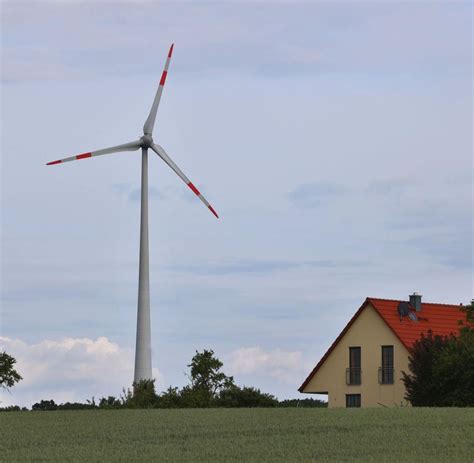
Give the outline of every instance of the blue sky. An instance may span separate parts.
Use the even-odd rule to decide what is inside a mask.
[[[150,238],[153,362],[160,389],[186,383],[184,372],[195,349],[213,348],[240,384],[254,385],[282,397],[298,397],[296,389],[366,296],[404,299],[415,290],[432,302],[467,303],[472,296],[472,6],[467,2],[340,2],[336,3],[234,2],[2,2],[2,285],[0,345],[16,356],[24,381],[0,401],[30,405],[38,399],[85,400],[93,395],[118,394],[132,379],[137,289],[140,155],[138,151],[46,168],[47,161],[126,142],[140,136],[171,42],[176,44],[153,135],[214,206],[222,219],[217,221],[157,157],[150,158]]]

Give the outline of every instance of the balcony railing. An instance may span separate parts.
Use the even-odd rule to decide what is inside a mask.
[[[359,368],[347,368],[346,371],[346,384],[349,385],[360,385],[361,383],[361,369]]]
[[[388,367],[380,367],[378,370],[378,380],[380,384],[393,384],[394,382],[394,368]]]

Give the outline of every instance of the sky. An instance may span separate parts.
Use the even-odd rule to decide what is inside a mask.
[[[137,299],[139,223],[140,152],[122,153],[46,168],[49,161],[138,139],[153,99],[170,44],[176,43],[153,135],[221,215],[217,221],[158,157],[149,154],[150,263],[153,369],[158,391],[187,384],[187,366],[196,350],[213,349],[238,384],[258,387],[281,398],[299,398],[298,387],[367,296],[400,300],[417,290],[427,302],[468,303],[472,297],[472,11],[471,2],[199,2],[93,1],[1,2],[1,286],[0,347],[15,357],[23,380],[9,392],[0,392],[1,405],[31,405],[39,400],[78,401],[118,394],[132,383]]]

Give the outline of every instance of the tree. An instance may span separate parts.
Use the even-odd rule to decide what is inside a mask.
[[[455,406],[459,407],[474,406],[474,330],[466,325],[457,337],[453,336],[434,336],[431,331],[425,336],[416,341],[410,350],[409,365],[410,374],[403,372],[403,380],[406,390],[406,398],[414,406],[433,406],[438,407]]]
[[[151,408],[156,407],[159,399],[155,391],[155,379],[151,380],[140,380],[139,382],[133,383],[133,394],[130,390],[126,391],[124,389],[124,394],[122,398],[122,403],[124,407],[129,408]]]
[[[168,389],[159,396],[159,408],[182,408],[182,401],[181,394],[177,387],[171,387],[171,385]]]
[[[410,350],[409,365],[410,376],[406,372],[402,372],[402,377],[406,390],[406,394],[405,398],[414,406],[438,406],[442,400],[442,394],[433,376],[433,366],[442,349],[447,343],[447,338],[438,335],[434,336],[431,329],[426,337],[423,333],[420,339],[415,342]]]
[[[433,366],[433,375],[439,386],[439,389],[443,395],[441,406],[470,407],[474,406],[474,329],[466,327],[460,331],[459,337],[451,337],[445,346],[441,351]]]
[[[195,389],[192,385],[188,385],[183,387],[179,393],[180,397],[179,406],[182,408],[208,408],[214,406],[214,401],[215,397],[209,393],[207,389],[196,387]]]
[[[102,409],[114,409],[121,408],[122,404],[120,400],[113,396],[107,396],[109,397],[104,397],[100,399],[98,407]]]
[[[5,352],[0,352],[0,388],[8,389],[12,387],[18,382],[23,379],[22,378],[19,373],[15,370],[14,366],[17,360],[11,356]]]
[[[191,383],[181,389],[171,387],[160,395],[157,405],[158,408],[197,408],[220,407],[278,407],[278,401],[274,396],[262,392],[258,389],[250,387],[238,387],[234,382],[233,377],[227,375],[222,371],[223,363],[217,358],[212,350],[205,350],[201,352],[196,352],[188,366],[190,370],[189,377]]]
[[[55,400],[42,400],[38,403],[35,403],[32,407],[33,412],[34,411],[52,411],[57,410],[58,406],[54,401]]]
[[[190,369],[190,376],[191,384],[183,389],[182,394],[184,402],[196,407],[208,407],[217,396],[222,389],[228,388],[234,385],[233,377],[225,375],[221,370],[223,364],[218,358],[214,356],[214,350],[205,350],[202,352],[196,352],[188,366]]]

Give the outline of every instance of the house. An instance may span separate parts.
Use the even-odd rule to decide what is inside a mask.
[[[408,372],[409,354],[408,350],[421,335],[431,330],[433,334],[446,335],[459,333],[459,320],[465,320],[465,314],[459,310],[460,305],[422,303],[421,296],[415,293],[406,301],[367,298],[324,355],[300,387],[300,393],[328,394],[328,407],[370,407],[385,406],[389,407],[408,405],[402,380],[402,371]]]

